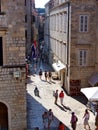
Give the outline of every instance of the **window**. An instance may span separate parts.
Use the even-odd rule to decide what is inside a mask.
[[[27,24],[27,15],[25,15],[25,21]]]
[[[1,0],[0,1],[0,13],[1,11]]]
[[[59,30],[61,33],[62,29],[62,13],[60,13],[59,16]]]
[[[62,60],[66,65],[67,63],[67,48],[66,44],[62,44]]]
[[[0,66],[4,65],[3,64],[3,48],[2,41],[2,37],[0,37]]]
[[[25,38],[26,38],[26,41],[27,41],[27,30],[25,30]],[[27,43],[27,42],[26,43]]]
[[[79,50],[79,65],[82,66],[86,66],[87,64],[87,55],[88,51],[86,50]]]
[[[63,27],[64,25],[63,30],[65,33],[66,31],[67,19],[67,15],[65,11],[64,13],[64,17],[62,18],[64,19],[63,22],[64,20],[63,25],[64,23]]]
[[[35,21],[35,17],[36,16],[32,15],[32,20],[34,24]]]
[[[80,24],[79,31],[82,32],[87,32],[88,30],[88,15],[80,15]]]
[[[6,8],[4,3],[3,0],[0,0],[0,15],[5,15],[6,13]]]
[[[26,5],[26,0],[25,1],[25,7]]]
[[[57,14],[57,31],[59,31],[59,14]]]

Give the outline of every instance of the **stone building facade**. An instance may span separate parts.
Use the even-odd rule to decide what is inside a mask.
[[[50,50],[50,54],[49,58],[50,59],[50,64],[53,64],[54,69],[58,72],[59,77],[61,80],[63,86],[69,94],[77,94],[82,87],[95,86],[97,85],[98,80],[97,75],[98,77],[98,50],[97,52],[98,46],[98,1],[96,0],[50,0],[46,5],[46,9],[49,8],[49,20],[50,20],[49,24],[45,25],[50,27],[49,32],[47,35],[45,32],[45,35],[46,41],[50,41],[47,43],[50,45],[49,50]]]
[[[26,33],[25,32],[26,36],[26,57],[30,56],[31,54],[31,47],[33,42],[33,38],[34,36],[33,35],[34,31],[33,26],[33,22],[35,18],[34,17],[32,11],[34,11],[35,7],[35,1],[33,0],[25,0],[26,7],[25,5],[26,9],[25,19],[26,25],[26,31],[25,29]]]
[[[15,1],[7,0],[1,0],[0,7],[0,130],[25,130],[27,129],[27,125],[26,116],[27,116],[26,111],[26,87],[25,82],[26,74],[25,65],[25,45],[26,41],[25,36],[25,11],[26,5],[25,0],[19,0]]]

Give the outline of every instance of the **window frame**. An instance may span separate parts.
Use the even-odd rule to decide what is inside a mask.
[[[79,32],[88,32],[88,28],[89,20],[89,16],[86,14],[81,14],[83,15],[79,15]]]
[[[87,66],[88,62],[88,49],[79,49],[78,54],[78,65],[81,66]]]

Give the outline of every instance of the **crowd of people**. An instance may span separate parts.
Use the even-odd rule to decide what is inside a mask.
[[[47,72],[46,69],[44,73],[45,81],[49,80],[50,83],[52,76],[52,75],[51,71]],[[39,74],[40,79],[42,80],[42,78],[43,74],[42,69],[40,69]]]
[[[54,119],[54,116],[52,110],[53,109],[49,109],[49,111],[45,111],[42,115],[43,124],[44,128],[44,130],[50,130],[51,126],[52,123]],[[53,92],[54,100],[54,104],[56,104],[57,106],[58,102],[58,98],[59,98],[61,106],[62,105],[63,105],[64,96],[64,92],[62,89],[60,92],[57,90],[55,90],[54,94]],[[91,130],[89,123],[90,115],[88,108],[87,110],[86,108],[83,116],[83,125],[85,130]],[[78,118],[76,114],[74,113],[76,112],[72,112],[71,115],[70,123],[72,128],[72,130],[76,130],[77,126]],[[45,72],[42,72],[42,69],[40,69],[39,73],[39,77],[42,81],[42,76],[44,76],[45,81],[51,81],[52,74],[50,70],[48,73],[45,69]],[[59,121],[59,123],[57,127],[58,130],[65,130],[67,129],[65,125],[62,121]],[[98,130],[98,111],[96,111],[95,122],[95,128],[96,126],[95,130]],[[37,126],[35,130],[39,130],[39,129]]]
[[[42,115],[42,116],[44,127],[45,130],[50,130],[50,126],[53,120],[53,114],[52,109],[49,109],[48,113],[46,110]]]
[[[50,130],[50,128],[51,124],[54,119],[53,113],[52,110],[53,109],[49,109],[48,113],[46,110],[42,115],[42,117],[44,126],[44,130]],[[60,121],[57,127],[58,129],[59,130],[66,130],[65,127],[64,123],[63,123]]]
[[[43,124],[44,126],[44,130],[50,130],[51,126],[51,122],[52,123],[54,119],[54,115],[53,114],[52,109],[49,109],[49,111],[45,111],[42,115]],[[89,123],[90,114],[88,110],[86,108],[83,116],[84,122],[83,121],[84,129],[87,130],[91,130]],[[78,118],[75,113],[76,112],[72,112],[71,114],[71,118],[70,122],[71,124],[72,130],[76,130],[78,119]],[[59,123],[57,127],[57,130],[67,130],[66,126],[65,125],[62,121],[59,121]],[[98,110],[95,118],[95,126],[96,126],[95,130],[98,130]],[[39,130],[38,126],[37,128],[36,126],[35,130]]]

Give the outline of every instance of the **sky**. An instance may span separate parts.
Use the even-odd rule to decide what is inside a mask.
[[[45,8],[44,5],[48,2],[50,1],[48,0],[35,0],[35,7],[38,8]]]

